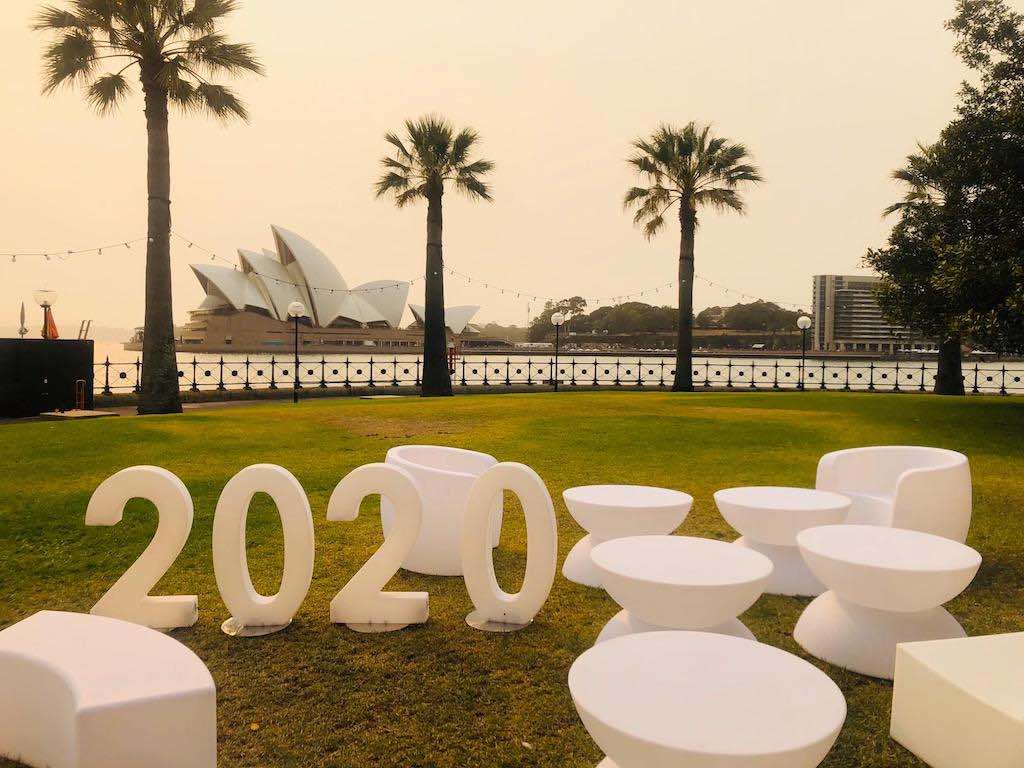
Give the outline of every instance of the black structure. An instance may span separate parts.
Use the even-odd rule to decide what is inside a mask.
[[[89,409],[93,408],[94,346],[91,340],[57,340],[0,338],[0,417],[34,416],[44,412],[82,407]]]

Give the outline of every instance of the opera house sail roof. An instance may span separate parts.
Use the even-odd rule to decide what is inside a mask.
[[[409,282],[396,280],[376,280],[350,289],[333,262],[314,244],[295,233],[275,225],[272,229],[276,251],[238,250],[239,267],[234,269],[208,264],[193,264],[192,269],[207,295],[197,311],[253,312],[287,322],[287,308],[292,301],[300,301],[306,306],[312,326],[320,328],[353,326],[399,328],[410,288]]]

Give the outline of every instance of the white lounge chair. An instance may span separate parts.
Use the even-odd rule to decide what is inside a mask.
[[[461,543],[462,522],[469,491],[479,476],[498,462],[493,456],[475,451],[441,446],[423,445],[407,445],[392,448],[387,451],[385,463],[401,468],[410,474],[417,486],[422,503],[422,522],[417,540],[402,564],[406,570],[431,575],[457,576],[462,574]],[[389,500],[384,496],[381,500],[381,515],[384,538],[389,536],[396,511]],[[491,534],[491,547],[498,547],[502,518],[502,503],[500,497],[495,504]]]
[[[912,446],[876,446],[835,451],[824,455],[819,461],[815,488],[821,490],[837,492],[849,497],[853,503],[845,522],[851,524],[875,525],[909,529],[937,535],[963,543],[967,537],[972,511],[971,475],[967,457],[952,450]]]
[[[113,618],[75,613],[42,611],[0,632],[0,755],[39,768],[216,768],[216,700],[214,682],[202,661],[180,642],[156,630]]]

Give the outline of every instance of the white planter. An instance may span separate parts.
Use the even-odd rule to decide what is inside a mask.
[[[417,540],[402,564],[406,570],[431,575],[457,576],[462,574],[461,537],[463,518],[470,489],[478,477],[498,462],[493,456],[475,451],[440,446],[410,445],[392,448],[387,452],[385,462],[409,472],[415,482],[422,502],[422,522]],[[492,548],[499,544],[502,514],[502,499],[499,495],[495,501],[490,535]],[[387,498],[381,498],[381,518],[384,536],[388,537],[396,513]]]

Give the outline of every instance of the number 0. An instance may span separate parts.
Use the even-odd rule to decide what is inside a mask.
[[[213,552],[215,576],[221,596],[238,628],[282,628],[289,624],[305,597],[311,583],[314,560],[314,534],[311,512],[307,497],[297,479],[281,466],[259,464],[246,467],[229,480],[217,503],[213,527]],[[248,568],[245,543],[247,514],[252,498],[257,492],[266,492],[276,504],[283,528],[284,548],[284,565],[279,591],[273,596],[261,596],[253,586]]]
[[[488,629],[513,629],[528,624],[544,604],[554,581],[557,556],[557,527],[551,498],[541,478],[530,467],[517,463],[505,462],[494,465],[480,475],[471,488],[465,510],[462,535],[462,567],[467,590],[476,609],[467,619],[473,626],[490,625]],[[524,579],[520,592],[509,594],[500,589],[495,576],[490,538],[490,527],[497,498],[506,489],[516,494],[523,507],[527,530],[527,561]]]

